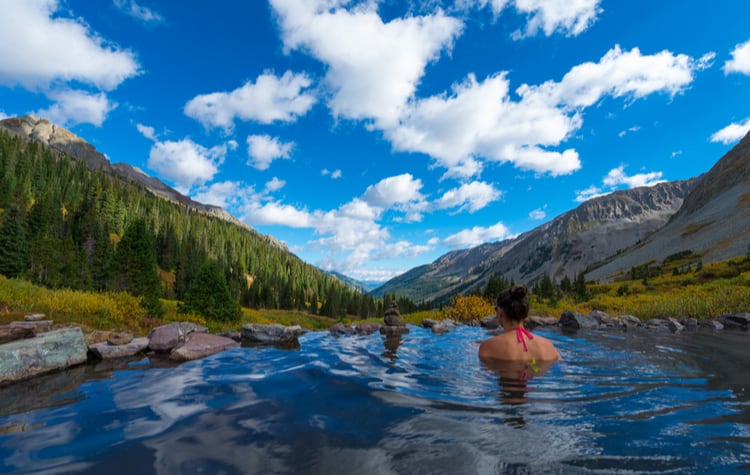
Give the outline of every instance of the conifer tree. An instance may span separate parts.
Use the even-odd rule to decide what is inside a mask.
[[[28,257],[28,244],[25,231],[21,219],[19,210],[17,206],[12,206],[4,213],[0,227],[0,273],[9,278],[15,278],[21,276],[26,269]]]
[[[228,321],[233,322],[239,321],[241,314],[241,309],[239,305],[231,296],[225,277],[215,261],[207,261],[203,265],[196,276],[190,284],[184,298],[184,302],[178,306],[181,313],[196,313],[204,317],[208,320]]]

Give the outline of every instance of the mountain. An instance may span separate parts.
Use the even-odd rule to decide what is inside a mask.
[[[690,251],[699,254],[703,263],[719,261],[747,254],[750,250],[750,133],[741,142],[728,152],[707,172],[697,182],[679,209],[663,227],[648,236],[631,249],[611,260],[592,267],[586,275],[588,279],[611,281],[623,275],[634,266],[660,261],[666,256],[683,251]]]
[[[664,225],[679,208],[698,180],[692,179],[620,191],[586,201],[574,210],[567,212],[536,228],[514,238],[494,243],[486,243],[476,247],[447,253],[429,265],[417,267],[387,282],[371,293],[379,296],[389,292],[408,297],[414,301],[443,302],[452,295],[486,284],[490,276],[498,273],[517,282],[531,283],[546,273],[558,281],[567,275],[571,280],[593,263],[602,261],[633,245]]]
[[[144,187],[152,193],[169,201],[183,205],[200,213],[215,216],[247,229],[251,228],[227,212],[222,208],[197,202],[173,189],[157,179],[149,176],[139,169],[125,163],[119,163],[111,164],[107,158],[94,147],[84,140],[66,129],[55,124],[46,119],[31,115],[0,120],[0,126],[13,135],[24,137],[34,140],[71,157],[85,162],[89,168],[94,170],[98,169]],[[268,243],[281,249],[287,250],[285,245],[271,236],[261,235]]]
[[[367,282],[360,281],[335,271],[330,271],[329,274],[335,277],[348,286],[353,289],[358,290],[364,293],[368,293],[378,285]]]

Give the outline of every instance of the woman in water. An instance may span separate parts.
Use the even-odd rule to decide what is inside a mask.
[[[529,305],[526,286],[515,285],[499,294],[496,303],[496,314],[500,325],[505,329],[503,333],[482,342],[479,348],[479,357],[484,363],[489,364],[502,361],[508,362],[531,363],[532,367],[538,363],[547,366],[560,359],[560,355],[552,342],[541,336],[531,334],[524,326],[524,321],[528,315]]]

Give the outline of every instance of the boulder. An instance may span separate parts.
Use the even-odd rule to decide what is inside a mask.
[[[722,330],[724,329],[724,325],[720,322],[716,320],[702,320],[697,324],[701,328],[706,328],[714,330]]]
[[[484,328],[491,329],[495,329],[499,327],[499,322],[497,318],[497,315],[488,315],[490,316],[483,317],[480,321],[480,326]]]
[[[741,329],[746,330],[750,327],[750,313],[742,312],[743,313],[725,314],[720,316],[718,320],[727,328]]]
[[[251,343],[286,344],[294,344],[300,336],[306,331],[298,325],[286,326],[279,324],[243,324],[241,334],[243,340]]]
[[[184,343],[187,336],[192,333],[205,333],[208,331],[206,327],[197,325],[190,322],[175,322],[169,324],[154,328],[149,335],[149,347],[152,351],[161,352],[168,352]]]
[[[238,347],[239,343],[231,338],[207,333],[193,333],[188,335],[184,344],[171,352],[170,359],[178,361],[187,361],[201,358],[232,348]]]
[[[110,359],[134,356],[146,350],[149,346],[149,340],[146,336],[139,338],[132,338],[131,341],[125,344],[118,344],[114,345],[107,342],[101,342],[89,346],[89,350],[94,357],[101,359]]]
[[[111,345],[126,345],[130,343],[134,338],[132,334],[128,332],[113,332],[108,336],[107,342]]]
[[[20,339],[33,338],[36,334],[33,328],[20,327],[16,327],[8,325],[2,325],[0,328],[0,344],[6,343]]]
[[[668,318],[667,321],[667,326],[671,332],[676,333],[681,331],[685,328],[679,321],[674,318]]]
[[[562,328],[575,330],[580,329],[587,329],[598,328],[599,324],[597,320],[592,316],[570,311],[564,311],[560,318],[559,323]]]
[[[423,319],[422,324],[423,328],[432,328],[439,323],[437,320],[431,319]]]
[[[365,322],[358,324],[354,325],[354,329],[357,334],[362,335],[369,335],[380,330],[381,326],[379,323]]]
[[[24,316],[24,320],[27,321],[39,321],[46,320],[46,315],[41,313],[37,313],[35,314],[29,314]]]
[[[643,322],[638,318],[632,315],[627,314],[617,317],[622,324],[627,328],[634,327],[639,327],[643,325]]]
[[[329,329],[330,333],[336,336],[343,335],[353,335],[355,332],[354,327],[345,325],[340,322],[330,326]]]
[[[559,324],[559,319],[554,317],[545,317],[532,315],[528,317],[524,322],[524,326],[529,329],[540,327],[549,326],[555,326]]]
[[[22,380],[41,374],[63,369],[86,362],[88,349],[86,345],[83,333],[80,328],[71,327],[47,332],[28,339],[18,340],[0,345],[0,384]]]
[[[619,326],[617,320],[605,312],[600,310],[592,310],[588,315],[593,318],[598,322],[600,326],[612,327]]]
[[[23,321],[11,322],[9,326],[16,327],[29,328],[33,329],[35,333],[40,333],[52,330],[54,321],[50,320],[42,320],[38,321]]]

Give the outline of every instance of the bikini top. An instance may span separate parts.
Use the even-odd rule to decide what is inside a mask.
[[[515,329],[517,337],[518,342],[523,344],[524,351],[528,353],[528,349],[525,337],[526,337],[530,340],[534,338],[533,334],[523,327],[520,326]]]

